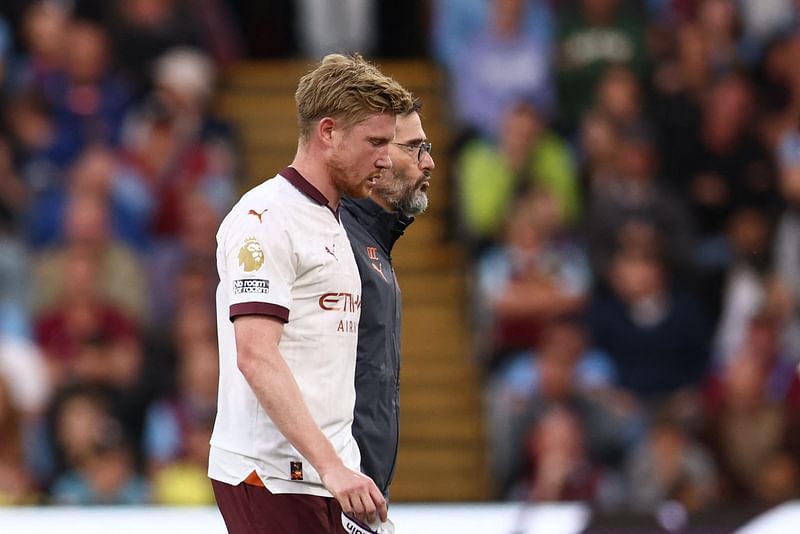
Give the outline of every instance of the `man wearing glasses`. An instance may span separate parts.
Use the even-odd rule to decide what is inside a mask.
[[[426,210],[428,202],[427,192],[435,165],[419,115],[420,105],[417,100],[409,113],[397,116],[395,138],[388,148],[393,167],[384,173],[366,199],[343,198],[342,221],[347,231],[362,281],[362,311],[359,326],[355,384],[356,394],[353,433],[361,452],[361,468],[386,496],[394,472],[398,449],[401,295],[391,261],[392,246],[416,216]]]

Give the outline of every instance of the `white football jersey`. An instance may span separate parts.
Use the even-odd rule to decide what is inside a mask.
[[[358,471],[360,455],[351,430],[355,397],[354,379],[361,285],[358,271],[347,236],[337,214],[330,209],[324,196],[294,169],[288,167],[278,175],[247,192],[224,219],[217,235],[217,263],[220,280],[216,295],[220,369],[218,411],[211,440],[209,477],[233,485],[239,484],[254,470],[272,493],[299,493],[330,496],[312,465],[287,441],[263,409],[237,365],[233,321],[238,315],[261,314],[276,317],[286,322],[279,349],[299,386],[308,409],[347,467]]]

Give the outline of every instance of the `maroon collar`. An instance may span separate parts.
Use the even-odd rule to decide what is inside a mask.
[[[282,176],[297,189],[319,205],[328,207],[338,220],[339,217],[338,208],[334,210],[331,208],[328,200],[325,195],[306,179],[293,167],[288,166],[279,173]]]

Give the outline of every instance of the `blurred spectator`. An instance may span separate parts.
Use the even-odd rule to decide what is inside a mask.
[[[669,180],[679,185],[689,202],[701,241],[698,261],[708,270],[721,262],[715,253],[720,233],[725,227],[734,208],[745,200],[749,203],[769,209],[776,207],[777,193],[773,167],[759,140],[753,133],[753,98],[751,82],[743,76],[735,73],[726,76],[714,83],[704,98],[699,127],[684,132],[664,145],[665,172]]]
[[[71,384],[59,388],[55,393],[48,409],[45,431],[42,436],[46,441],[46,447],[50,456],[49,472],[44,484],[48,485],[59,475],[78,464],[82,458],[90,452],[93,444],[101,440],[105,424],[113,419],[111,408],[102,388],[95,385]]]
[[[618,174],[618,165],[617,160],[622,140],[621,132],[630,130],[622,130],[608,114],[595,110],[586,113],[582,118],[579,133],[580,170],[582,191],[585,203],[592,193],[592,189],[602,184],[607,184],[615,181]]]
[[[738,29],[739,23],[736,3],[729,0],[699,0],[697,8],[696,19],[705,41],[708,57],[707,61],[712,71],[719,73],[728,71],[736,66],[739,61],[738,42]]]
[[[156,385],[144,380],[144,358],[140,342],[133,337],[115,338],[101,333],[81,339],[77,348],[75,357],[70,369],[72,381],[101,388],[127,439],[136,444],[135,457],[138,466],[142,459],[139,448],[144,432],[145,416],[148,405],[157,393]]]
[[[61,294],[66,290],[64,272],[70,257],[77,251],[95,265],[97,278],[91,281],[91,287],[97,296],[142,324],[147,316],[147,282],[138,258],[129,248],[111,236],[109,207],[104,199],[89,191],[78,190],[68,199],[63,221],[65,235],[62,244],[42,250],[34,260],[34,277],[37,289],[34,302],[34,311],[38,313],[54,305]],[[86,169],[83,180],[95,174],[102,180],[107,169],[88,169],[93,165],[104,165],[108,162],[102,160],[88,161],[79,169]]]
[[[747,351],[743,351],[726,363],[722,371],[721,397],[715,405],[710,407],[704,433],[706,441],[714,452],[720,468],[722,497],[730,502],[746,503],[758,498],[757,488],[762,469],[768,460],[788,444],[788,421],[782,404],[769,398],[767,392],[769,373],[768,362]]]
[[[681,183],[686,178],[681,176],[679,170],[672,171],[672,158],[690,160],[693,144],[683,141],[688,137],[695,135],[700,123],[700,110],[703,99],[712,80],[712,73],[707,58],[707,45],[703,37],[701,28],[697,24],[686,22],[675,28],[665,58],[653,67],[653,76],[652,115],[658,130],[659,141],[665,173],[671,184]]]
[[[580,419],[567,409],[557,407],[546,411],[525,437],[524,445],[528,461],[527,475],[517,490],[517,495],[535,502],[562,501],[575,501],[594,502],[601,496],[603,488],[603,472],[589,457],[585,441],[584,428]]]
[[[4,96],[11,56],[12,40],[12,35],[11,30],[4,17],[0,13],[0,100]]]
[[[540,115],[546,115],[555,102],[554,85],[549,47],[537,36],[526,32],[527,28],[523,25],[527,3],[523,0],[492,0],[486,28],[474,34],[456,54],[451,72],[451,88],[453,95],[456,118],[462,129],[495,139],[503,135],[503,115],[517,100],[526,99],[535,103]]]
[[[719,360],[704,384],[704,394],[709,411],[716,410],[723,401],[725,371],[731,363],[731,361],[746,357],[757,362],[759,370],[763,370],[765,377],[763,381],[763,396],[771,404],[784,404],[792,413],[796,406],[798,381],[796,374],[796,364],[791,353],[782,345],[780,337],[780,317],[766,307],[747,324],[742,325],[744,332],[738,345],[730,347],[732,351],[725,360]],[[793,421],[800,421],[794,414],[787,413]],[[751,367],[756,364],[750,363]]]
[[[95,233],[108,233],[107,238],[139,252],[146,251],[150,244],[151,207],[141,200],[143,195],[135,182],[127,181],[121,167],[121,163],[114,152],[102,146],[92,146],[85,149],[80,156],[67,170],[64,182],[46,190],[35,196],[28,214],[28,230],[30,243],[36,247],[56,245],[72,239],[66,232],[70,229],[65,223],[74,197],[93,197],[104,206],[104,221],[94,221],[101,225],[94,229]]]
[[[732,357],[735,351],[743,344],[750,324],[758,315],[762,315],[775,305],[770,302],[773,283],[769,272],[771,233],[770,222],[766,214],[754,208],[742,207],[732,214],[728,232],[732,258],[725,278],[718,324],[714,342],[714,359],[722,362]]]
[[[476,307],[480,314],[477,320],[485,325],[488,331],[484,338],[489,342],[487,366],[492,369],[516,352],[529,349],[536,344],[542,329],[551,321],[580,311],[585,304],[591,280],[585,255],[581,247],[564,232],[558,205],[550,194],[538,189],[531,189],[516,199],[509,217],[504,241],[494,248],[488,250],[480,257],[477,268],[480,304]]]
[[[488,417],[491,456],[501,495],[507,493],[523,474],[525,441],[527,432],[554,407],[566,407],[579,418],[587,452],[594,462],[610,465],[618,461],[623,444],[622,422],[595,399],[612,388],[608,381],[612,372],[607,361],[594,352],[587,352],[585,334],[579,326],[566,322],[557,322],[548,327],[544,333],[535,353],[524,355],[525,362],[517,363],[518,375],[495,379],[487,389]],[[524,376],[519,370],[523,363],[528,365],[531,382],[525,385]]]
[[[202,42],[202,32],[189,5],[180,0],[122,0],[111,4],[108,25],[119,62],[136,88],[136,94],[143,94],[149,87],[150,73],[156,59],[171,48],[182,46],[200,46]]]
[[[301,53],[307,57],[316,58],[332,53],[349,53],[358,52],[367,56],[372,55],[376,49],[377,11],[377,3],[372,0],[296,0],[297,21],[297,34],[299,38]]]
[[[783,317],[785,326],[783,344],[795,362],[800,361],[800,133],[797,129],[787,130],[782,138],[777,156],[779,161],[779,174],[781,191],[787,206],[780,219],[773,245],[774,263],[773,268],[777,274],[787,302],[786,309]]]
[[[9,221],[2,221],[2,225],[8,224],[15,228],[20,225],[20,216],[22,209],[28,202],[28,190],[18,175],[14,165],[14,156],[12,144],[4,134],[0,132],[0,209],[3,213],[3,218],[8,217]]]
[[[767,510],[784,503],[797,499],[800,494],[800,467],[795,455],[783,450],[774,453],[762,462],[754,488],[761,508]]]
[[[780,153],[780,147],[786,134],[797,128],[797,118],[800,114],[800,72],[796,67],[800,59],[800,32],[795,31],[786,35],[779,35],[766,44],[763,61],[756,65],[754,74],[758,92],[757,103],[760,114],[760,128],[765,139],[765,143],[769,149]]]
[[[28,213],[30,206],[43,201],[50,201],[65,185],[65,170],[79,150],[80,139],[58,135],[53,108],[43,95],[36,91],[23,91],[10,100],[7,110],[7,115],[14,143],[15,155],[14,161],[17,172],[24,188],[25,195],[16,209],[19,213],[27,215],[27,225],[31,227],[32,241],[34,245],[40,245],[48,236],[40,237],[34,230],[40,226],[35,213]]]
[[[62,68],[53,73],[41,82],[32,86],[44,94],[53,108],[57,128],[55,136],[77,140],[77,150],[92,144],[107,144],[115,146],[119,143],[123,117],[132,99],[131,89],[124,79],[115,73],[109,51],[109,38],[105,29],[95,23],[83,20],[71,20],[66,26],[63,47]],[[71,155],[70,161],[78,156],[77,152]]]
[[[432,8],[432,53],[435,59],[450,71],[455,70],[457,58],[468,42],[486,29],[487,25],[491,23],[490,15],[491,5],[485,0],[434,0]],[[525,5],[522,20],[523,34],[537,37],[545,48],[551,50],[555,32],[553,13],[548,1],[536,0],[524,0]]]
[[[296,56],[298,48],[296,30],[296,3],[292,1],[263,3],[246,0],[229,0],[224,2],[231,11],[236,24],[241,30],[243,43],[247,59],[279,59]]]
[[[703,379],[708,366],[710,327],[709,321],[696,299],[691,294],[672,286],[666,266],[655,249],[629,247],[618,250],[612,258],[609,274],[610,294],[598,293],[593,300],[589,313],[593,342],[609,354],[619,371],[620,386],[646,402],[663,401],[684,389],[690,391]]]
[[[576,221],[581,211],[578,186],[574,165],[567,147],[559,137],[548,131],[540,111],[527,101],[518,101],[507,109],[497,142],[476,139],[467,143],[459,153],[456,165],[459,219],[465,239],[479,250],[497,239],[514,200],[522,190],[535,186],[547,192],[555,200],[559,218],[558,225],[565,226]]]
[[[128,339],[137,335],[137,328],[131,319],[104,299],[99,290],[100,269],[93,254],[81,247],[73,247],[63,256],[60,274],[62,285],[56,301],[39,316],[36,322],[36,337],[47,358],[54,384],[59,385],[64,384],[75,372],[74,366],[82,342],[94,336],[100,336],[117,341]]]
[[[88,448],[76,462],[74,467],[59,477],[51,487],[51,502],[60,505],[143,505],[150,501],[149,486],[146,480],[135,472],[131,450],[120,428],[112,421],[104,421],[100,429],[99,436],[89,444]]]
[[[641,82],[629,67],[621,66],[608,67],[598,83],[595,106],[596,111],[606,115],[620,130],[627,131],[646,128],[650,126],[644,117]]]
[[[151,324],[156,327],[169,324],[182,300],[191,301],[194,305],[213,308],[217,278],[215,269],[216,253],[216,233],[220,220],[217,213],[201,194],[193,194],[185,203],[185,209],[181,219],[178,240],[173,246],[164,248],[149,258],[148,267],[151,292],[150,314]]]
[[[209,448],[209,440],[213,426],[213,420],[196,421],[186,430],[184,451],[180,459],[170,464],[158,472],[153,478],[152,486],[153,500],[156,504],[171,506],[205,506],[215,504],[215,499],[207,472]]]
[[[591,106],[598,82],[609,65],[627,65],[638,76],[643,78],[648,68],[645,45],[645,22],[642,14],[624,0],[577,0],[561,11],[558,36],[558,93],[560,102],[559,111],[560,122],[567,131],[572,131],[578,123],[580,116]]]
[[[31,286],[29,272],[29,256],[20,239],[15,235],[12,215],[8,208],[0,202],[0,381],[5,381],[15,408],[25,416],[31,417],[41,412],[48,399],[49,385],[46,368],[40,352],[32,340],[29,307]]]
[[[628,496],[632,510],[643,513],[653,513],[667,501],[676,501],[686,510],[692,512],[703,510],[715,502],[716,496],[717,475],[713,461],[706,450],[698,443],[678,424],[667,416],[662,416],[654,422],[645,441],[631,453],[627,467]]]
[[[208,110],[209,98],[213,90],[215,74],[213,67],[205,56],[198,52],[189,50],[172,50],[160,59],[156,71],[156,90],[127,121],[124,160],[119,178],[131,195],[137,197],[136,204],[144,207],[141,212],[151,214],[151,232],[156,243],[165,242],[169,247],[173,245],[187,201],[194,193],[201,192],[218,212],[223,213],[233,201],[235,161],[229,128],[213,117]]]
[[[740,14],[741,30],[741,53],[746,60],[753,62],[761,59],[764,46],[771,39],[777,35],[790,31],[797,26],[798,19],[800,15],[797,3],[793,0],[737,0],[736,5]]]
[[[177,389],[173,395],[160,399],[149,408],[147,416],[147,427],[145,433],[145,446],[150,471],[155,471],[180,458],[187,450],[187,434],[193,427],[205,425],[216,414],[216,403],[218,364],[216,344],[207,339],[199,339],[189,344],[185,344],[179,347]]]
[[[616,249],[623,246],[647,243],[663,247],[668,269],[676,269],[676,274],[684,275],[691,270],[691,256],[693,239],[690,221],[682,203],[657,181],[655,148],[649,132],[639,126],[616,133],[612,131],[587,132],[587,135],[607,135],[608,139],[586,139],[596,145],[590,148],[602,158],[596,160],[597,166],[588,177],[592,182],[588,184],[588,208],[584,223],[593,270],[599,281],[606,282],[610,259]],[[611,124],[598,123],[586,126],[593,128],[614,128]],[[602,150],[609,150],[608,154],[603,154]]]
[[[218,358],[216,344],[208,340],[202,340],[185,347],[179,357],[178,389],[174,395],[157,400],[148,410],[145,445],[150,473],[154,474],[154,491],[156,501],[165,504],[209,504],[214,502],[211,487],[206,475],[207,467],[208,443],[216,409],[216,401],[218,370]]]
[[[51,82],[52,78],[63,69],[67,29],[70,16],[66,3],[49,0],[35,0],[26,6],[22,22],[22,33],[26,55],[16,61],[13,70],[10,74],[12,84],[15,90],[23,88],[35,88],[40,90]]]
[[[14,505],[34,504],[38,499],[33,480],[26,469],[27,465],[24,450],[25,443],[23,437],[24,425],[23,414],[15,404],[9,382],[0,374],[0,434],[2,438],[0,442],[0,507]]]

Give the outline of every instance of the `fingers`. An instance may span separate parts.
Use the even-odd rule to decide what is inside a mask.
[[[325,484],[339,503],[343,512],[359,520],[373,523],[378,518],[384,523],[387,518],[387,507],[385,499],[373,481],[363,474],[346,469],[326,475]]]
[[[385,522],[388,517],[388,513],[387,504],[385,499],[374,483],[371,483],[369,489],[369,495],[371,499],[375,506],[375,509],[379,517],[381,522]]]
[[[373,501],[370,493],[364,493],[359,495],[362,506],[365,513],[359,518],[363,520],[368,524],[371,524],[375,522],[376,516],[376,505]]]

